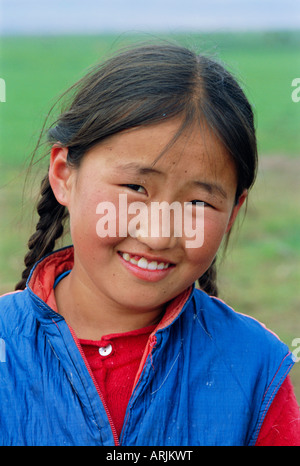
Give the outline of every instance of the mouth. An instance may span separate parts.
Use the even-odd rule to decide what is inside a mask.
[[[175,266],[175,264],[169,262],[165,262],[159,259],[156,260],[147,258],[146,257],[119,251],[118,254],[127,262],[141,269],[150,271],[154,271],[165,270]]]

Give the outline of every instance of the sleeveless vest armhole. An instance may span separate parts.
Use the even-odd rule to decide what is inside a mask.
[[[295,363],[295,359],[292,353],[288,352],[281,362],[277,370],[267,388],[264,394],[259,412],[257,421],[254,430],[253,434],[251,435],[251,439],[249,443],[250,446],[255,445],[261,428],[264,420],[269,409],[279,389],[289,373]]]

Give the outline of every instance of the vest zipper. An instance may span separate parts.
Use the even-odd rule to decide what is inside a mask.
[[[118,435],[111,416],[107,406],[100,389],[95,379],[91,369],[86,358],[83,350],[80,344],[76,335],[71,327],[69,327],[69,329],[72,335],[76,345],[82,357],[90,375],[95,386],[98,394],[104,407],[113,435],[115,446],[119,446],[120,445]]]

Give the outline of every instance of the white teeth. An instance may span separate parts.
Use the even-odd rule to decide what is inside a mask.
[[[134,258],[130,258],[130,260],[129,260],[132,264],[137,265],[138,263],[138,261]]]
[[[157,263],[156,261],[151,261],[153,262],[148,263],[148,267],[146,267],[150,270],[156,270],[158,268]]]
[[[148,262],[145,258],[141,257],[143,258],[139,259],[138,264],[137,263],[138,267],[145,269],[149,268],[146,266],[148,266]]]
[[[165,269],[169,267],[169,263],[165,263],[161,262],[159,264],[157,261],[153,261],[149,262],[146,258],[142,257],[138,260],[137,260],[133,257],[129,256],[131,255],[127,253],[121,253],[123,259],[143,269],[154,270],[161,270]]]

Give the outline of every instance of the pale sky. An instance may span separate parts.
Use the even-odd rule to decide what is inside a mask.
[[[114,32],[127,32],[160,31],[170,32],[191,31],[212,31],[272,29],[300,29],[300,0],[152,0],[148,2],[141,0],[0,0],[0,34],[66,34]]]

